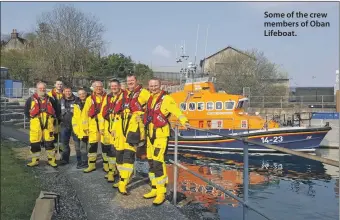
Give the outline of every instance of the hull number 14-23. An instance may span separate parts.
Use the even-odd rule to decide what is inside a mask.
[[[272,137],[261,137],[262,143],[272,143],[270,142],[275,143],[279,143],[283,141],[283,137],[281,136],[276,136]]]

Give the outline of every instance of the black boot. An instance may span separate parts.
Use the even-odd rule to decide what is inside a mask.
[[[61,159],[59,163],[60,166],[63,166],[69,164],[69,161],[64,159]]]
[[[85,162],[83,161],[78,161],[77,164],[76,168],[79,169],[87,168],[88,165],[86,161]]]

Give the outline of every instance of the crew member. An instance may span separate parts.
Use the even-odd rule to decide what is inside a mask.
[[[110,147],[108,152],[107,153],[108,160],[109,164],[109,171],[105,178],[107,178],[108,182],[114,182],[114,176],[117,172],[116,167],[116,150],[114,146],[114,139],[115,137],[110,133],[114,134],[113,126],[115,117],[115,107],[119,97],[121,95],[122,91],[120,88],[120,82],[116,79],[115,79],[110,82],[110,85],[111,93],[107,95],[107,96],[103,103],[100,125],[100,130],[102,135],[103,141],[108,142],[109,142]],[[110,139],[108,140],[105,139]]]
[[[127,87],[128,85],[127,96],[122,94],[117,103],[117,116],[114,123],[116,153],[117,159],[117,167],[119,171],[120,181],[112,186],[114,187],[118,187],[118,191],[122,194],[127,195],[126,187],[130,180],[133,171],[135,159],[136,147],[143,145],[145,142],[145,132],[144,125],[140,117],[143,113],[144,109],[143,108],[147,102],[151,94],[138,83],[135,75],[127,75]]]
[[[53,98],[56,103],[56,105],[59,112],[60,110],[60,101],[63,96],[63,83],[62,81],[58,79],[55,83],[55,88],[54,88],[49,92],[48,93],[49,96]],[[54,125],[55,129],[54,130],[54,143],[55,147],[59,147],[57,146],[59,143],[60,123],[60,119],[58,117],[56,121],[55,119]]]
[[[90,144],[88,156],[88,168],[84,169],[85,174],[93,171],[96,170],[96,164],[98,145],[101,141],[101,136],[99,126],[99,115],[102,108],[102,104],[106,97],[106,94],[103,89],[103,83],[100,81],[95,81],[93,84],[94,88],[94,92],[87,98],[85,104],[82,114],[82,124],[84,132],[89,136],[89,144]],[[107,155],[107,147],[106,143],[103,143],[102,148],[103,165],[105,172],[108,172],[108,163],[106,153]]]
[[[49,93],[48,91],[48,95],[58,101],[60,101],[63,96],[63,82],[61,80],[57,80],[55,83],[55,88],[53,88]]]
[[[60,165],[64,165],[69,163],[70,152],[70,148],[69,144],[71,136],[74,142],[77,158],[77,167],[83,166],[82,165],[82,163],[80,149],[80,141],[76,134],[73,131],[72,121],[74,110],[74,106],[76,102],[77,102],[79,98],[75,96],[72,92],[72,91],[71,87],[67,86],[65,86],[63,91],[64,95],[64,97],[60,100],[61,112],[60,118],[61,124],[61,141],[64,148],[63,151],[62,156],[62,160],[60,161]]]
[[[55,148],[53,144],[54,138],[54,122],[59,116],[59,112],[56,110],[57,108],[56,104],[51,97],[46,94],[46,84],[42,82],[38,82],[36,86],[36,92],[32,96],[28,98],[25,104],[25,116],[30,119],[30,132],[29,136],[30,140],[30,152],[32,157],[32,161],[26,165],[30,167],[36,166],[39,164],[39,160],[41,149],[41,147],[45,147],[47,153],[49,165],[53,167],[57,167],[55,155]]]
[[[82,161],[80,165],[77,164],[77,169],[87,168],[87,164],[88,142],[88,136],[84,131],[82,125],[82,120],[81,116],[83,111],[86,99],[88,96],[87,92],[82,88],[78,90],[78,97],[79,97],[74,104],[74,110],[72,120],[72,125],[74,134],[78,137],[79,141],[79,144],[75,142],[77,161]]]
[[[153,202],[154,205],[160,205],[165,201],[166,187],[168,180],[166,169],[166,165],[164,160],[168,144],[168,139],[170,135],[170,126],[168,118],[171,114],[175,115],[184,127],[188,124],[188,119],[184,116],[171,96],[167,95],[165,91],[160,89],[161,83],[159,79],[153,79],[149,81],[149,87],[151,95],[148,101],[144,116],[143,117],[143,121],[146,127],[147,141],[147,157],[150,165],[149,176],[152,188],[150,192],[143,196],[147,199],[156,197]]]

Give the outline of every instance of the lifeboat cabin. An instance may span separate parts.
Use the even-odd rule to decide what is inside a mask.
[[[202,78],[188,79],[185,84],[183,90],[176,92],[170,94],[174,99],[188,119],[191,126],[204,129],[208,129],[223,134],[229,134],[235,132],[239,132],[253,130],[276,128],[280,127],[278,123],[272,120],[268,121],[258,115],[251,115],[247,113],[248,102],[248,98],[241,95],[236,95],[228,94],[223,91],[221,92],[217,92],[213,82],[215,78],[207,77]],[[205,135],[203,136],[210,135],[206,132],[194,130],[183,131],[180,127],[181,135],[188,136]],[[173,116],[169,117],[171,122],[176,122],[176,118]]]

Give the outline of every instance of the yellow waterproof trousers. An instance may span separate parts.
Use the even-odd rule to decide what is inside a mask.
[[[95,118],[90,118],[89,121],[89,143],[90,145],[88,157],[88,161],[89,167],[83,171],[86,173],[96,170],[96,164],[98,145],[99,141],[101,143],[102,151],[103,165],[103,169],[105,172],[109,172],[108,153],[109,153],[111,149],[112,139],[111,135],[108,130],[108,125],[109,124],[105,123],[106,125],[104,131],[104,135],[100,134],[98,120]]]
[[[167,182],[168,184],[168,179],[167,174],[165,161],[164,161],[167,148],[168,144],[168,138],[156,138],[153,143],[151,141],[149,137],[147,139],[147,156],[149,163],[149,176],[151,183],[155,183],[158,191],[159,188],[164,194],[166,191],[166,189],[161,189],[162,186],[163,188]]]
[[[29,136],[31,148],[30,151],[32,161],[26,165],[32,167],[38,165],[41,150],[41,146],[45,147],[47,154],[48,158],[48,162],[52,167],[56,167],[55,148],[53,144],[54,138],[54,117],[49,116],[45,113],[41,113],[40,117],[30,118],[30,131]]]
[[[164,137],[162,138],[150,139],[148,136],[147,141],[147,156],[149,164],[149,176],[152,188],[150,192],[146,194],[144,194],[144,198],[148,199],[156,197],[153,202],[154,205],[158,205],[162,204],[165,200],[166,188],[166,184],[168,183],[168,179],[167,174],[165,161],[164,161],[168,143],[168,138]]]
[[[135,157],[136,151],[136,146],[142,142],[145,138],[145,131],[144,126],[141,120],[137,120],[138,116],[137,114],[133,114],[125,113],[122,121],[122,117],[116,117],[115,126],[115,136],[114,145],[116,149],[116,153],[117,161],[116,159],[117,168],[119,172],[120,176],[120,182],[113,187],[118,187],[119,191],[124,194],[127,194],[126,187],[129,182],[133,172],[134,168]]]

